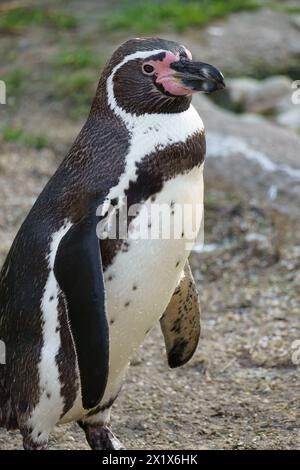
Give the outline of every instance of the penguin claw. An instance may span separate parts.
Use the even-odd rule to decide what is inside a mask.
[[[107,426],[104,430],[102,427],[102,432],[101,430],[103,436],[102,441],[102,446],[103,444],[102,450],[126,450],[124,446],[122,444],[110,430]]]
[[[126,450],[124,446],[120,442],[111,431],[108,426],[104,425],[94,425],[80,422],[80,426],[84,429],[87,441],[89,444],[92,450]]]
[[[47,443],[43,444],[34,442],[30,437],[27,437],[23,438],[23,446],[24,450],[46,450],[47,448]]]

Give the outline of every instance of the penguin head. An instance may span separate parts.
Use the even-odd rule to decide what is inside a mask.
[[[193,61],[190,51],[185,47],[175,42],[158,38],[136,38],[128,41],[121,45],[115,52],[104,70],[100,86],[106,88],[106,97],[110,108],[137,115],[153,113],[168,113],[181,112],[189,107],[193,93],[198,92],[210,93],[214,91],[225,87],[224,78],[221,72],[210,64]]]

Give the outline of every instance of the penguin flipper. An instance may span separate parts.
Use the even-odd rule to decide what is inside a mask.
[[[160,321],[161,327],[164,337],[168,359],[168,363],[171,368],[175,368],[184,365],[193,355],[197,347],[201,331],[200,322],[200,315],[201,311],[199,299],[191,270],[188,261],[187,261],[181,278],[177,287],[174,292],[169,304]]]
[[[74,342],[78,363],[81,382],[82,401],[84,409],[90,409],[98,405],[104,394],[107,382],[109,362],[109,329],[106,311],[104,281],[100,248],[99,240],[96,233],[96,217],[89,217],[72,226],[61,241],[57,251],[54,268],[54,272],[58,283],[65,296],[70,327]]]

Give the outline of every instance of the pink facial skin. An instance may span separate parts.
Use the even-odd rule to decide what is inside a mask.
[[[175,71],[170,68],[170,64],[174,62],[179,61],[180,57],[170,52],[166,52],[166,55],[163,61],[157,60],[144,61],[144,64],[148,64],[152,65],[155,69],[156,78],[156,82],[162,85],[165,91],[173,95],[178,96],[188,96],[193,94],[192,90],[185,86],[177,79],[174,76]],[[189,59],[193,59],[191,53],[185,47],[185,50]]]

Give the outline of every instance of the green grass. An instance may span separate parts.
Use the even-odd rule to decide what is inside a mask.
[[[65,47],[60,50],[54,59],[51,74],[48,78],[50,85],[52,99],[58,102],[63,102],[70,118],[75,119],[81,118],[88,113],[100,74],[100,71],[104,63],[103,57],[99,56],[93,49],[85,46],[78,46],[77,48],[71,47]]]
[[[24,81],[27,77],[27,75],[23,70],[19,68],[14,68],[16,69],[13,69],[5,75],[1,77],[5,83],[6,85],[7,92],[7,96],[14,96],[17,94],[21,87]]]
[[[139,1],[140,0],[126,1],[118,12],[112,13],[104,18],[102,24],[108,31],[127,30],[144,33],[151,33],[167,29],[174,29],[178,31],[183,31],[190,27],[202,27],[212,20],[217,18],[224,17],[230,13],[242,10],[250,10],[257,9],[260,5],[257,0],[189,0],[185,1],[181,0],[168,0],[164,1],[150,0]]]
[[[63,73],[54,76],[51,85],[53,90],[52,94],[52,98],[57,101],[63,101],[66,103],[65,107],[68,111],[71,118],[78,119],[88,112],[95,92],[95,88],[98,77],[95,73],[89,70],[85,70],[81,71],[76,71],[71,74]]]
[[[289,14],[296,14],[300,13],[300,5],[296,5],[295,1],[295,5],[287,4],[281,0],[269,0],[266,4],[266,6],[272,8],[273,10]]]
[[[101,61],[92,50],[86,47],[79,47],[75,49],[62,49],[58,54],[55,59],[55,65],[61,66],[68,67],[72,69],[80,69],[84,67],[99,67]]]
[[[3,141],[8,142],[19,143],[24,144],[35,149],[40,150],[48,146],[48,141],[46,137],[41,135],[34,135],[26,132],[20,128],[12,127],[5,127],[2,132]]]
[[[4,33],[17,32],[28,26],[50,26],[59,29],[72,29],[78,25],[78,21],[76,17],[72,15],[66,14],[61,11],[51,10],[44,7],[19,7],[5,11],[2,11],[0,15],[0,32]]]
[[[299,14],[300,12],[300,6],[291,6],[287,5],[284,9],[285,12],[291,14]]]

